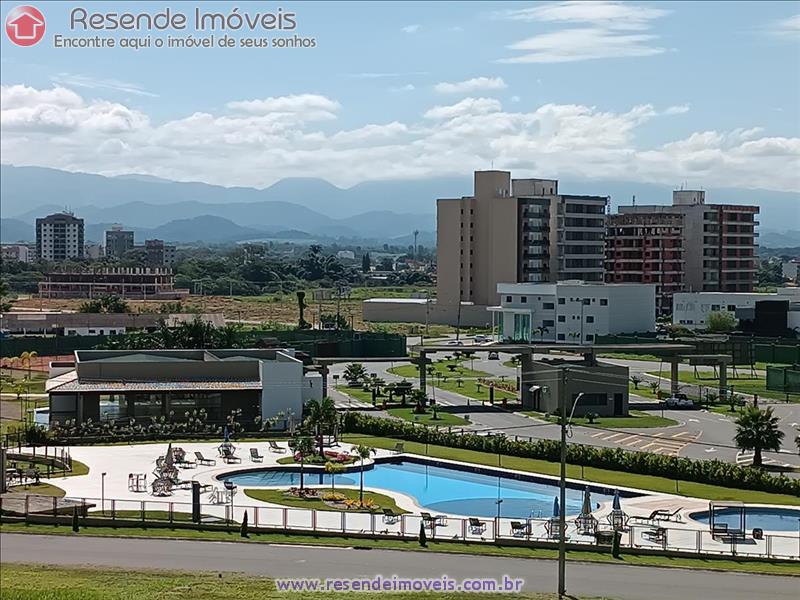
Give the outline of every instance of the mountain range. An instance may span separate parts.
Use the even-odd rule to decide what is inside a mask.
[[[401,243],[413,238],[413,231],[420,230],[419,242],[425,245],[435,244],[435,198],[461,196],[471,194],[471,177],[447,177],[407,181],[369,181],[344,189],[317,178],[287,178],[267,188],[225,187],[193,182],[177,182],[146,175],[135,174],[110,177],[45,168],[4,165],[0,167],[0,205],[2,209],[0,236],[4,242],[32,239],[35,218],[67,209],[86,220],[86,240],[99,241],[110,224],[120,223],[136,232],[137,243],[146,237],[181,243],[201,241],[217,243],[274,237],[285,239],[343,239]],[[800,237],[800,194],[760,190],[708,189],[706,193],[707,202],[761,205],[761,244],[766,245],[773,232],[782,243]],[[635,195],[637,204],[668,204],[671,200],[670,186],[626,182],[561,180],[558,186],[563,193],[610,195],[612,208],[632,202]]]

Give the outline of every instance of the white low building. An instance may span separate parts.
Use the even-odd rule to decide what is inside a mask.
[[[790,302],[789,320],[787,325],[790,329],[796,326],[800,326],[800,313],[792,309],[791,305],[800,302],[800,288],[782,288],[773,293],[739,293],[717,292],[687,292],[675,293],[673,297],[673,323],[682,325],[692,330],[706,328],[708,316],[714,312],[726,312],[736,317],[738,310],[740,314],[746,309],[755,310],[757,302],[772,300],[784,300]]]
[[[596,336],[613,334],[650,332],[655,330],[655,296],[656,286],[652,284],[614,284],[588,283],[581,281],[565,281],[556,283],[527,283],[497,284],[497,290],[502,304],[488,308],[492,315],[493,326],[499,327],[499,337],[504,340],[523,342],[545,341],[571,343],[594,343]]]

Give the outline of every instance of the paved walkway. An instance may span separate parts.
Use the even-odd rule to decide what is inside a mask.
[[[524,592],[554,592],[557,584],[557,565],[555,561],[482,556],[449,555],[426,552],[307,547],[169,540],[96,538],[80,535],[74,537],[4,534],[0,539],[0,554],[3,562],[61,565],[87,565],[133,569],[166,569],[186,571],[236,572],[269,577],[309,577],[328,578],[389,576],[434,578],[444,575],[454,579],[499,578],[504,575],[525,580]],[[567,592],[578,596],[605,597],[620,600],[674,600],[678,598],[712,600],[753,600],[757,598],[776,600],[795,600],[800,582],[797,578],[626,566],[614,564],[569,563],[567,567]]]

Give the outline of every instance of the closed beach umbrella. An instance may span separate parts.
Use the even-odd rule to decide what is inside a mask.
[[[560,515],[560,509],[558,497],[554,497],[553,512],[553,517],[559,517]]]
[[[592,512],[591,507],[591,500],[590,491],[587,485],[584,492],[583,503],[581,513],[584,515],[588,515]]]
[[[224,443],[228,444],[229,442],[229,432],[228,427],[229,426],[225,425],[223,434],[224,436]]]
[[[617,489],[614,493],[612,505],[612,509],[616,511],[621,510],[621,508],[619,490]]]
[[[164,466],[170,468],[174,466],[174,459],[171,446],[171,442],[169,442],[168,449],[164,461]]]

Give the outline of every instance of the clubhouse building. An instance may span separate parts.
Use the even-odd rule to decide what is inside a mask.
[[[265,420],[275,417],[301,417],[304,403],[313,398],[321,399],[323,392],[322,377],[317,373],[307,371],[293,349],[276,348],[270,349],[183,350],[76,350],[73,361],[52,362],[46,388],[49,397],[50,423],[62,423],[67,420],[123,423],[133,418],[140,424],[162,419],[181,421],[196,411],[205,410],[208,423],[223,423],[232,411],[240,410],[240,422],[252,422],[258,416]]]

